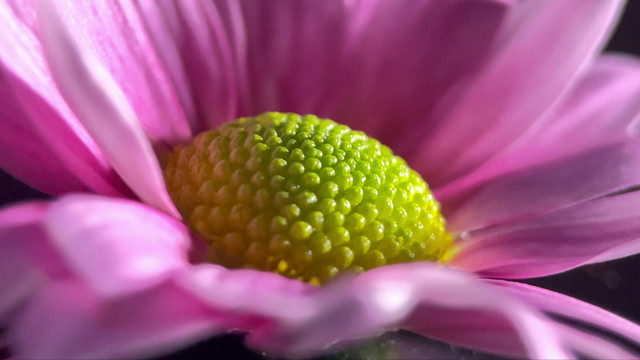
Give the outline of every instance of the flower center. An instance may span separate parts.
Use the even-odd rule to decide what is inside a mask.
[[[439,212],[440,206],[421,177],[387,147],[362,133],[331,121],[308,115],[266,113],[252,118],[243,118],[198,135],[191,144],[177,147],[170,156],[164,172],[170,195],[189,225],[210,244],[212,262],[231,268],[251,268],[276,272],[285,276],[317,284],[321,283],[345,270],[361,271],[393,263],[416,261],[438,261],[451,245],[451,236],[445,231],[445,220]]]

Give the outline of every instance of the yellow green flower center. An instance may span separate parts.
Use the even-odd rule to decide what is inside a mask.
[[[451,246],[451,237],[446,231],[439,204],[434,198],[424,180],[386,146],[360,132],[326,119],[282,113],[266,113],[256,117],[240,119],[199,135],[189,145],[177,147],[169,158],[164,174],[171,197],[191,228],[207,241],[210,247],[211,261],[230,268],[250,268],[276,272],[285,276],[316,284],[321,283],[344,271],[362,271],[388,264],[415,261],[438,261]]]

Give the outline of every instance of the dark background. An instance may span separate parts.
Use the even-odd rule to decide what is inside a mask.
[[[576,297],[614,312],[636,322],[640,322],[640,256],[634,256],[625,259],[587,266],[558,275],[526,281],[529,283]],[[339,359],[344,360],[368,358],[377,358],[392,346],[403,347],[411,358],[417,359],[425,357],[459,359],[488,358],[488,355],[459,348],[402,332],[391,333],[354,350],[322,357],[322,359]],[[269,359],[243,348],[241,335],[226,335],[202,342],[190,348],[158,358],[162,360],[203,358],[220,359]],[[640,0],[630,0],[615,34],[607,47],[607,51],[621,52],[640,55]],[[0,170],[0,205],[26,200],[47,198],[47,196],[27,186]]]

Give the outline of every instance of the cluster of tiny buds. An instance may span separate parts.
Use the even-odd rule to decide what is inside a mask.
[[[316,284],[322,283],[343,271],[361,271],[393,263],[416,261],[437,261],[450,246],[451,242],[437,203],[423,179],[388,148],[365,134],[329,120],[293,114],[267,113],[251,118],[243,118],[197,136],[190,145],[177,147],[170,157],[164,173],[172,199],[191,227],[209,243],[212,262],[231,268],[251,268],[276,272],[285,276]]]

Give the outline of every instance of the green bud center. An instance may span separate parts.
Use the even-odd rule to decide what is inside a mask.
[[[343,271],[362,271],[388,264],[415,261],[438,261],[451,246],[451,237],[446,231],[440,207],[423,179],[387,147],[362,133],[328,120],[309,115],[266,113],[256,117],[239,119],[198,135],[189,145],[177,147],[169,158],[164,174],[171,197],[191,228],[210,244],[211,261],[230,268],[250,268],[276,272],[285,276],[316,284],[322,283]]]

